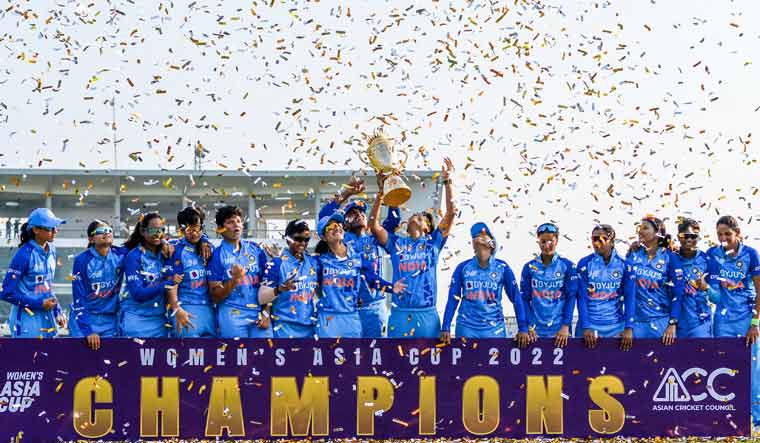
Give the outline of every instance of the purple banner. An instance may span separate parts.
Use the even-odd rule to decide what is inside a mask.
[[[206,340],[200,339],[104,340],[100,351],[91,351],[80,339],[0,339],[0,441],[23,434],[24,442],[83,439],[123,440],[159,436],[191,438],[264,438],[296,436],[399,438],[484,436],[518,438],[536,435],[575,437],[620,435],[631,436],[705,436],[750,435],[750,353],[743,339],[680,340],[669,348],[654,340],[637,340],[629,353],[620,351],[616,340],[604,340],[591,351],[578,340],[559,350],[549,339],[522,351],[510,340],[457,341],[448,347],[431,340]]]

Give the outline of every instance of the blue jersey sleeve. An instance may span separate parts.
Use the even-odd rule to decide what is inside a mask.
[[[183,248],[177,247],[174,252],[172,256],[167,262],[164,271],[164,275],[169,278],[176,274],[183,275],[184,273],[184,265],[182,261],[182,252]]]
[[[436,228],[432,234],[432,239],[433,245],[436,251],[440,252],[444,247],[448,237],[443,235],[439,228]]]
[[[393,284],[383,279],[374,271],[373,267],[369,261],[361,260],[361,275],[365,278],[369,288],[378,290],[384,293],[388,292],[392,292],[393,288]]]
[[[282,257],[275,257],[272,261],[265,266],[264,276],[262,281],[262,285],[271,288],[275,288],[281,284],[280,272],[282,263]]]
[[[333,199],[323,206],[318,213],[317,222],[324,217],[330,216],[336,212],[340,207],[336,200]]]
[[[263,248],[259,247],[259,252],[258,259],[260,264],[258,272],[259,281],[263,281],[265,274],[269,258]]]
[[[125,257],[129,252],[129,250],[127,246],[121,245],[123,246],[111,246],[111,251],[118,256],[123,257]]]
[[[160,278],[153,282],[147,282],[144,277],[140,272],[140,259],[143,254],[130,253],[125,260],[125,273],[127,281],[126,285],[130,295],[139,302],[144,302],[161,294],[164,290],[164,286],[165,280]]]
[[[22,307],[28,307],[34,310],[42,310],[44,300],[31,298],[22,291],[18,289],[18,285],[28,270],[30,258],[30,248],[20,248],[13,257],[3,281],[2,294],[2,299],[12,304]]]
[[[748,248],[749,260],[749,274],[751,277],[760,276],[760,260],[758,257],[758,252],[753,248]]]
[[[89,261],[88,257],[89,253],[83,253],[76,257],[73,267],[72,274],[72,293],[73,297],[72,310],[74,314],[74,318],[80,330],[85,337],[92,333],[92,329],[90,325],[88,311],[86,308],[87,299],[89,298],[90,289],[89,277],[87,273],[87,265]]]
[[[624,268],[623,279],[621,283],[621,288],[624,299],[624,308],[625,328],[633,328],[635,316],[636,304],[636,276],[631,265],[627,261]]]
[[[670,319],[679,320],[684,291],[684,274],[680,259],[674,252],[668,252],[669,256],[668,271],[668,279],[671,284],[668,286],[671,300],[671,306]]]
[[[588,271],[587,267],[590,261],[591,260],[587,257],[580,260],[577,266],[576,271],[578,282],[577,298],[579,317],[578,325],[577,327],[581,329],[586,329],[589,327],[588,318],[588,292],[589,284]]]
[[[520,293],[520,289],[515,276],[510,266],[505,262],[504,265],[504,270],[502,274],[502,285],[510,302],[514,304],[516,299],[521,297]]]
[[[389,233],[395,232],[400,224],[401,220],[401,216],[399,208],[395,207],[389,207],[386,217],[382,224],[383,228]]]
[[[565,274],[563,289],[565,300],[565,304],[563,310],[563,325],[572,326],[573,315],[578,292],[578,279],[574,265],[570,261],[565,259],[567,270]]]
[[[452,320],[461,300],[462,286],[463,282],[462,279],[463,269],[467,261],[465,261],[457,266],[452,276],[448,296],[447,303],[445,309],[442,326],[441,330],[446,332],[450,331]]]
[[[226,276],[226,270],[221,260],[221,254],[222,250],[221,247],[215,250],[208,264],[208,270],[209,272],[208,281],[219,282],[223,282],[227,279]]]

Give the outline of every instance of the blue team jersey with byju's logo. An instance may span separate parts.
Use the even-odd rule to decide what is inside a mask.
[[[577,278],[572,262],[555,253],[548,266],[544,266],[540,256],[525,264],[522,271],[520,287],[527,314],[527,321],[541,335],[542,331],[550,331],[558,328],[562,325],[571,326],[577,291]]]
[[[42,310],[44,300],[54,296],[53,289],[53,283],[57,262],[56,247],[51,243],[47,244],[48,248],[47,252],[38,244],[33,239],[19,247],[13,258],[3,281],[2,294],[2,299],[21,308],[27,307],[32,310]]]
[[[196,246],[192,244],[183,238],[175,244],[175,248],[173,256],[167,262],[166,274],[168,279],[177,274],[182,275],[183,279],[178,286],[177,296],[180,303],[186,305],[212,305],[209,294],[207,280],[209,273],[202,257],[196,253]]]
[[[274,289],[292,277],[295,284],[295,289],[279,293],[272,303],[272,318],[275,322],[284,321],[305,325],[310,325],[316,323],[315,310],[315,294],[318,283],[318,277],[317,273],[318,267],[317,259],[305,252],[302,260],[298,260],[289,250],[285,250],[281,256],[275,258],[266,266],[263,284]]]
[[[106,256],[101,256],[95,248],[91,246],[75,258],[72,273],[72,289],[73,295],[72,312],[81,332],[86,336],[92,332],[89,319],[91,315],[115,315],[119,308],[119,297],[125,270],[124,261],[128,251],[125,247],[110,247]]]
[[[164,258],[160,250],[155,254],[141,246],[137,246],[127,254],[124,265],[125,269],[126,283],[120,303],[122,311],[142,316],[151,317],[164,315],[166,311],[166,302],[164,294],[167,282],[164,276],[165,266]]]
[[[267,261],[267,255],[254,241],[240,240],[240,247],[237,251],[232,243],[223,240],[219,247],[215,249],[209,263],[209,272],[208,281],[225,283],[232,279],[231,269],[233,265],[237,264],[244,268],[246,272],[241,284],[235,287],[229,295],[220,305],[227,305],[238,309],[254,311],[256,313],[262,312],[258,299],[258,294]]]
[[[329,251],[316,257],[318,262],[317,275],[321,290],[321,294],[317,303],[318,312],[349,313],[357,312],[362,280],[366,280],[369,288],[385,292],[391,291],[390,285],[375,274],[370,265],[362,259],[361,255],[349,246],[346,246],[347,252],[346,257],[338,257]]]
[[[684,273],[684,292],[679,322],[678,327],[689,330],[710,319],[712,314],[708,301],[708,295],[707,291],[697,289],[698,282],[707,274],[707,270],[709,258],[708,255],[701,251],[697,251],[696,255],[691,258],[686,258],[679,254],[679,256]]]
[[[447,238],[442,235],[441,230],[437,228],[429,235],[419,236],[416,240],[409,237],[402,237],[390,232],[385,248],[390,255],[393,269],[393,283],[403,279],[407,287],[402,293],[392,295],[393,306],[401,308],[422,308],[435,306],[437,297],[437,266],[440,253],[445,244]]]
[[[649,322],[653,319],[666,317],[672,319],[679,319],[684,287],[684,276],[680,261],[676,254],[664,247],[659,247],[654,257],[650,261],[644,246],[638,249],[627,256],[627,263],[636,279],[636,301],[635,322]]]
[[[579,326],[585,330],[597,326],[604,326],[625,323],[625,327],[633,327],[635,304],[635,281],[632,274],[628,272],[625,261],[613,249],[608,264],[601,255],[593,253],[581,259],[577,265]]]
[[[502,293],[506,292],[509,299],[512,303],[520,299],[519,288],[513,272],[507,263],[492,256],[486,268],[481,267],[477,257],[466,260],[457,266],[452,276],[450,288],[442,326],[442,331],[449,331],[457,306],[459,311],[456,322],[472,329],[494,329],[497,333],[505,328],[502,304]]]
[[[752,315],[754,308],[754,302],[756,295],[753,277],[760,275],[760,262],[757,251],[751,247],[740,243],[736,256],[731,256],[720,246],[711,247],[707,252],[708,258],[708,282],[713,289],[719,292],[720,298],[715,310],[715,321],[724,323],[745,320]]]

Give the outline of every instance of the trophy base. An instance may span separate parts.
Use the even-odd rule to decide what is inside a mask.
[[[400,187],[390,191],[386,193],[383,199],[383,204],[390,207],[400,207],[410,199],[411,195],[411,190],[407,187]]]

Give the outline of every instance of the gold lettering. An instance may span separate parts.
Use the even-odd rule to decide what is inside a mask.
[[[245,435],[244,419],[241,401],[239,386],[238,377],[213,377],[211,389],[209,396],[209,401],[205,432],[205,436],[221,437],[226,428],[229,437],[241,437]]]
[[[112,386],[109,381],[100,377],[85,377],[78,382],[74,388],[73,415],[73,425],[76,432],[81,436],[87,438],[100,438],[111,432],[113,424],[113,409],[109,408],[103,408],[93,409],[93,403],[113,403],[113,393]]]
[[[395,390],[393,386],[387,378],[382,376],[359,376],[357,379],[357,407],[356,411],[357,429],[357,435],[368,436],[374,435],[374,422],[375,412],[388,410],[393,406]]]
[[[140,433],[141,437],[155,437],[159,436],[158,414],[161,413],[161,436],[179,436],[179,377],[162,377],[162,391],[159,395],[158,377],[141,377],[141,404]]]
[[[562,392],[563,380],[562,376],[546,376],[547,384],[544,384],[544,376],[527,376],[526,401],[526,433],[529,434],[559,434],[563,433],[563,400],[561,396]]]
[[[419,428],[418,433],[421,435],[436,435],[437,404],[436,381],[436,376],[419,376],[420,383],[419,394]]]
[[[613,434],[618,432],[623,428],[625,421],[625,411],[623,405],[615,398],[610,394],[624,394],[625,390],[623,382],[617,377],[609,375],[604,375],[592,379],[589,385],[589,398],[602,409],[589,410],[588,415],[588,420],[591,428],[596,432],[602,434]]]
[[[288,425],[294,436],[307,436],[311,427],[311,436],[327,436],[329,432],[329,377],[305,377],[300,395],[299,395],[295,377],[271,377],[271,397],[270,430],[271,436],[288,436]]]
[[[469,378],[464,384],[462,398],[462,418],[465,429],[469,432],[476,435],[486,435],[491,433],[497,429],[500,421],[500,390],[498,382],[492,377],[479,375]]]

